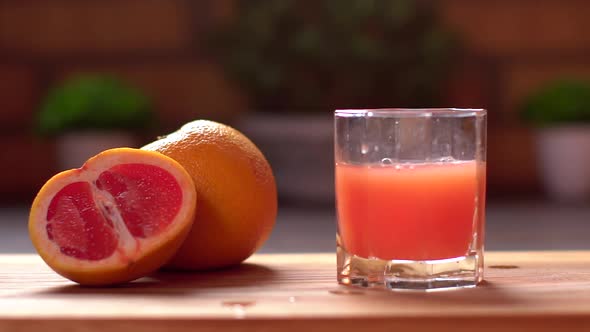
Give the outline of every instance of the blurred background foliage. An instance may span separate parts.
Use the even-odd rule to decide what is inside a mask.
[[[345,107],[384,107],[394,105],[412,107],[436,105],[440,98],[440,84],[450,71],[451,58],[458,45],[457,38],[441,25],[433,2],[408,0],[389,1],[373,0],[327,0],[314,2],[291,0],[243,0],[237,2],[239,16],[230,24],[219,30],[215,30],[209,39],[212,51],[221,61],[231,78],[237,81],[247,93],[252,109],[259,111],[277,110],[281,111],[328,110]]]
[[[590,81],[579,79],[563,78],[548,82],[543,86],[524,99],[521,114],[523,119],[532,125],[541,127],[585,123],[590,125]]]
[[[39,133],[46,135],[54,135],[66,132],[85,130],[126,130],[137,131],[144,130],[153,123],[154,111],[148,97],[144,93],[125,82],[112,76],[96,74],[87,74],[70,78],[55,86],[42,101],[39,112],[36,117],[36,127]]]

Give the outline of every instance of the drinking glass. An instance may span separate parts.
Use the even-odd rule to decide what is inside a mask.
[[[385,109],[335,110],[335,177],[338,227],[337,240],[337,278],[339,283],[352,286],[394,289],[416,289],[425,290],[475,286],[483,279],[486,167],[486,111],[482,109]]]

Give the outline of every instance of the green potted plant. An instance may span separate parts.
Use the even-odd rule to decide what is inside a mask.
[[[338,108],[400,106],[410,107],[429,106],[439,98],[440,85],[448,70],[455,43],[453,35],[441,26],[433,3],[410,0],[384,1],[358,0],[326,0],[315,2],[305,2],[294,0],[257,1],[244,0],[236,2],[237,16],[231,24],[212,32],[210,48],[218,56],[231,78],[238,82],[249,97],[250,107],[257,111],[281,112],[326,111]]]
[[[408,0],[386,1],[358,0],[328,0],[316,1],[279,0],[267,1],[236,0],[235,18],[228,24],[212,32],[210,50],[223,65],[228,76],[238,83],[248,99],[250,110],[237,125],[259,145],[273,164],[277,166],[277,180],[282,196],[318,200],[333,197],[332,141],[333,137],[332,110],[340,108],[407,107],[433,106],[437,104],[442,82],[448,70],[455,45],[455,38],[440,25],[434,5],[430,2]]]
[[[547,192],[554,198],[560,200],[576,201],[590,199],[590,81],[578,79],[561,79],[550,82],[526,98],[521,109],[522,119],[535,128],[537,154],[539,170]]]
[[[80,167],[87,158],[105,149],[124,146],[133,147],[138,145],[137,134],[151,123],[153,118],[152,107],[147,97],[139,91],[118,79],[107,75],[86,74],[67,79],[51,89],[42,102],[35,120],[36,129],[42,135],[49,137],[55,137],[59,168],[64,169]]]

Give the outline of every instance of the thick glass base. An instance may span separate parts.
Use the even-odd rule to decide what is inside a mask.
[[[369,259],[349,254],[343,247],[337,247],[337,279],[340,284],[366,288],[380,288],[394,290],[431,290],[457,288],[474,287],[483,280],[483,259],[481,253],[471,252],[466,256],[440,260],[417,261],[407,260],[391,260]]]

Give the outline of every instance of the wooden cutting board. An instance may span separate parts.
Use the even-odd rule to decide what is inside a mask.
[[[242,266],[229,270],[196,274],[160,273],[117,288],[83,288],[56,275],[35,255],[0,255],[0,331],[39,331],[43,332],[82,331],[257,331],[456,331],[590,331],[590,252],[498,252],[486,254],[486,282],[478,288],[438,292],[397,292],[353,289],[337,285],[335,279],[335,254],[255,255]]]

